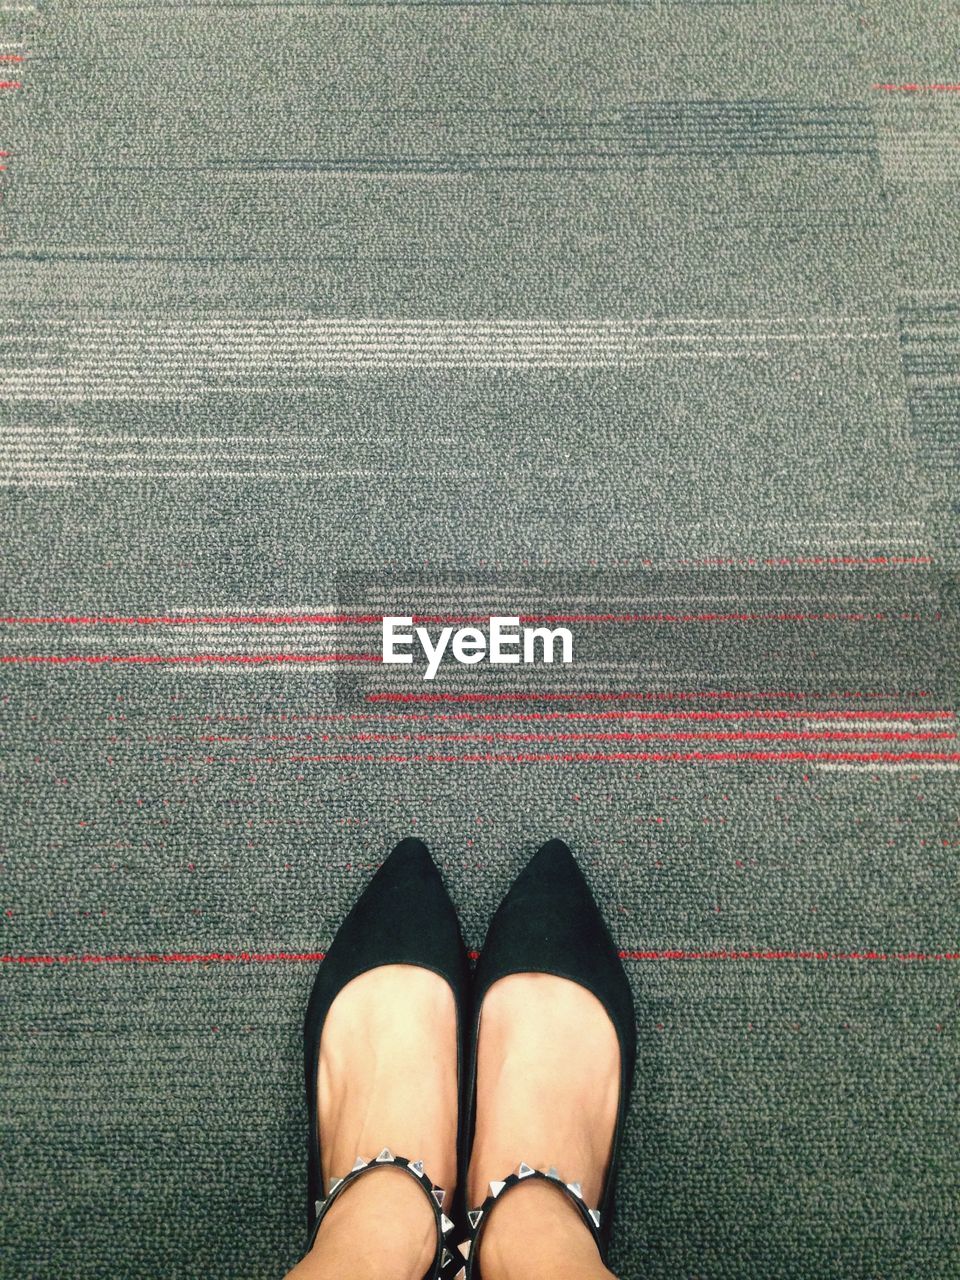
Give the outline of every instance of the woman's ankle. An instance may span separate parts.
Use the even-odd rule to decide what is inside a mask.
[[[353,1280],[421,1280],[435,1259],[437,1239],[434,1214],[422,1189],[400,1169],[382,1169],[363,1174],[334,1201],[322,1222],[310,1251],[288,1275],[287,1280],[342,1280],[347,1275]]]
[[[550,1186],[539,1180],[514,1187],[493,1207],[479,1237],[477,1263],[481,1280],[541,1280],[545,1275],[554,1280],[614,1280],[603,1263],[592,1235],[575,1207],[560,1188]]]

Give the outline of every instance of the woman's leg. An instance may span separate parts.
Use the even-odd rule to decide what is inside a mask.
[[[287,1280],[393,1280],[421,1280],[433,1260],[436,1242],[434,1219],[421,1188],[399,1169],[382,1169],[366,1174],[344,1192],[332,1206],[322,1222],[312,1249],[288,1274]]]
[[[453,995],[448,983],[431,971],[413,966],[384,966],[367,972],[344,987],[332,1005],[322,1029],[318,1074],[319,1119],[325,1190],[350,1170],[359,1155],[369,1160],[385,1147],[412,1160],[423,1160],[427,1174],[448,1192],[444,1207],[449,1211],[456,1182],[457,1084],[456,1016]],[[307,1255],[287,1276],[293,1280],[421,1280],[435,1253],[436,1241],[435,1219],[423,1189],[401,1170],[386,1168],[365,1173],[332,1204]]]
[[[598,1206],[609,1161],[618,1105],[620,1082],[620,1053],[616,1032],[605,1009],[589,991],[574,983],[545,974],[518,974],[500,980],[486,994],[482,1007],[478,1053],[477,1124],[468,1177],[468,1203],[480,1204],[487,1195],[489,1181],[501,1180],[523,1161],[537,1169],[556,1167],[565,1182],[580,1182],[587,1205]],[[610,1280],[611,1274],[603,1264],[589,1230],[565,1194],[538,1179],[514,1187],[495,1204],[479,1237],[477,1262],[482,1280]]]
[[[560,1191],[538,1180],[513,1189],[493,1211],[488,1225],[481,1235],[478,1256],[481,1280],[579,1280],[616,1280],[602,1261],[592,1238],[576,1210]]]

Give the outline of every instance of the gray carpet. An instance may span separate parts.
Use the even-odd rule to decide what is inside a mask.
[[[0,1274],[13,1280],[279,1278],[302,1249],[305,1169],[299,1026],[317,955],[391,843],[414,830],[435,850],[473,947],[511,879],[542,839],[561,834],[576,851],[617,938],[636,994],[640,1050],[612,1263],[621,1279],[949,1280],[960,1275],[960,1063],[956,683],[960,385],[960,103],[956,6],[938,3],[296,3],[58,1],[0,7],[0,248],[6,286],[0,337],[3,796]],[[490,611],[575,619],[572,666],[496,671],[445,666],[435,682],[375,663],[382,611],[465,617]]]

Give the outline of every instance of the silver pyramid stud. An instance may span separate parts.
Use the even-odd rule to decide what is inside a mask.
[[[559,1172],[555,1166],[551,1166],[546,1172],[547,1177],[554,1180],[560,1180]]]
[[[338,1178],[331,1183],[328,1192],[328,1196],[332,1195],[337,1190],[344,1180],[343,1178]]]
[[[323,1205],[323,1201],[319,1200],[315,1201],[314,1210],[315,1215],[319,1215]]]
[[[454,1280],[465,1280],[465,1268],[461,1266],[461,1269],[455,1274]]]
[[[454,1224],[446,1215],[441,1213],[441,1226],[442,1232],[445,1236],[454,1229]]]
[[[420,1177],[424,1177],[424,1165],[422,1160],[420,1161],[412,1162],[408,1162],[408,1168],[415,1174]]]
[[[452,1262],[453,1258],[453,1253],[452,1255],[448,1249],[443,1249],[441,1257],[441,1267],[447,1267]]]
[[[368,1162],[361,1157],[358,1156],[353,1165],[351,1171],[354,1172],[366,1167]]]
[[[600,1223],[600,1214],[598,1210],[594,1209],[590,1209],[588,1212],[590,1217],[593,1222],[595,1227],[599,1229]]]
[[[535,1170],[524,1162],[521,1162],[518,1168],[517,1174],[518,1178],[524,1178],[534,1174]]]
[[[394,1158],[393,1154],[389,1149],[385,1147],[376,1158],[375,1162],[382,1163],[393,1162]]]
[[[577,1198],[582,1199],[583,1194],[581,1184],[578,1182],[574,1182],[566,1184],[567,1187]]]
[[[467,1216],[471,1229],[476,1229],[477,1226],[482,1216],[482,1208],[468,1211]]]
[[[460,1252],[465,1258],[469,1257],[472,1242],[469,1240],[459,1243],[458,1247]]]
[[[432,1195],[438,1206],[442,1209],[445,1196],[445,1192],[442,1188],[434,1186],[432,1189]]]
[[[495,1199],[501,1193],[505,1185],[505,1181],[491,1181],[489,1184],[491,1194]]]

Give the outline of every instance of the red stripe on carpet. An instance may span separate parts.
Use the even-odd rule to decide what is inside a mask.
[[[455,733],[438,731],[426,732],[377,733],[364,731],[344,736],[343,741],[366,742],[475,742],[498,741],[523,742],[598,741],[825,741],[931,741],[956,740],[955,733],[948,731],[880,731],[871,729],[857,730],[718,730],[710,731],[664,729],[643,732],[607,731],[479,732]]]
[[[629,949],[618,952],[622,960],[634,962],[651,961],[746,961],[944,963],[960,961],[960,952],[891,952],[868,950],[828,951],[785,949],[743,950],[692,950],[684,949],[650,950]],[[324,952],[186,952],[97,954],[92,953],[0,955],[0,964],[27,966],[101,965],[147,965],[257,963],[317,963],[325,958]],[[476,960],[478,952],[472,950],[470,957]]]
[[[911,83],[898,84],[894,83],[874,83],[872,89],[890,92],[960,92],[960,84],[952,83],[933,83],[929,84]]]
[[[383,614],[276,614],[240,615],[79,615],[13,616],[0,617],[0,625],[97,625],[186,626],[209,625],[373,625],[383,623]],[[627,614],[516,614],[522,624],[548,623],[615,624],[675,623],[830,622],[923,621],[920,614],[783,612],[775,613],[732,613],[704,612],[681,614],[658,612]],[[445,614],[427,615],[411,614],[412,624],[435,625],[481,625],[489,622],[491,614],[466,615]]]
[[[797,711],[744,709],[725,711],[608,711],[450,712],[339,712],[263,714],[262,720],[273,719],[292,724],[329,722],[414,723],[428,722],[440,724],[466,722],[491,723],[550,723],[560,721],[619,721],[659,722],[672,721],[739,722],[748,720],[805,722],[813,720],[864,721],[954,721],[955,713],[947,710],[933,711],[878,710],[861,709],[846,711],[813,709]],[[251,718],[219,714],[215,716],[197,717],[198,723],[206,723],[211,719],[226,721],[242,719],[245,724]],[[222,740],[247,740],[246,737],[226,738]],[[257,735],[274,738],[278,735]]]
[[[390,754],[381,756],[356,753],[290,756],[289,763],[349,764],[358,763],[383,764],[527,764],[588,763],[845,763],[872,764],[897,763],[960,763],[960,752],[880,751],[870,752],[740,751],[692,752],[562,752],[538,754],[496,753],[453,755],[432,754],[407,756]]]
[[[907,697],[924,698],[932,696],[927,690],[880,692],[845,691],[820,692],[777,690],[767,691],[687,690],[683,691],[608,691],[548,692],[518,691],[494,693],[394,692],[375,692],[367,695],[367,702],[476,702],[537,700],[544,701],[577,700],[582,701],[595,700],[599,701],[713,699],[776,699],[799,701],[836,698],[851,699],[901,699]]]
[[[151,664],[155,665],[178,664],[200,664],[204,663],[231,664],[366,662],[381,662],[380,654],[358,653],[315,654],[278,653],[272,654],[213,654],[192,655],[136,655],[0,655],[0,663],[46,664],[55,665]]]

